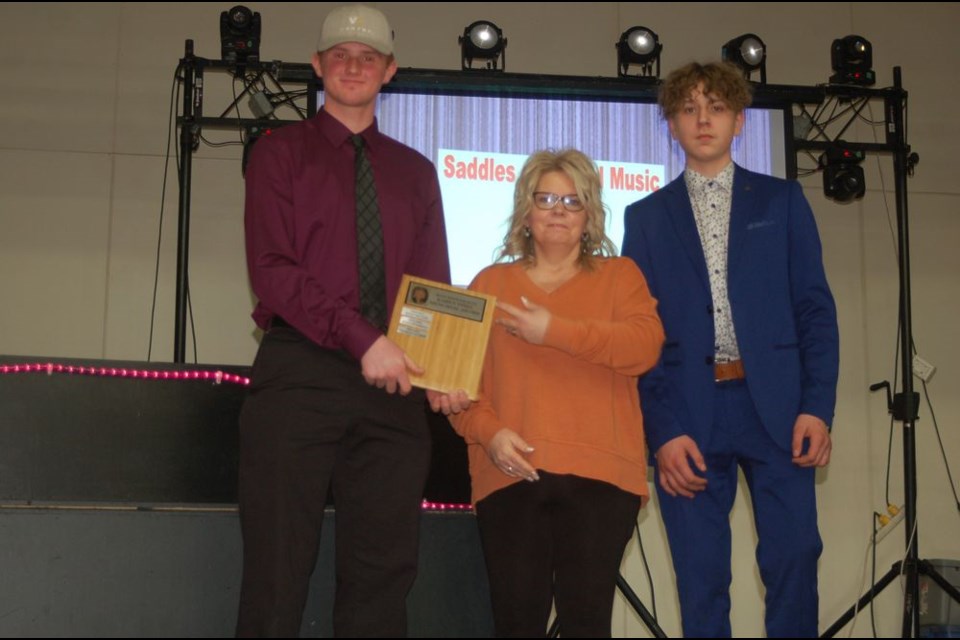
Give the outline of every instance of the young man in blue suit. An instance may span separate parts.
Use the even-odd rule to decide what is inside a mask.
[[[626,209],[623,254],[636,260],[655,295],[667,336],[660,363],[639,382],[648,445],[655,456],[656,482],[674,564],[685,637],[730,637],[731,536],[728,518],[736,495],[738,467],[743,470],[750,492],[759,542],[756,555],[766,592],[766,626],[768,637],[816,637],[818,630],[817,563],[822,547],[816,520],[815,469],[829,463],[838,370],[838,330],[834,302],[824,274],[820,242],[813,214],[798,184],[750,172],[732,163],[731,143],[744,124],[744,110],[750,103],[750,85],[731,65],[692,63],[670,74],[660,92],[660,104],[672,135],[686,152],[686,172],[668,185]]]

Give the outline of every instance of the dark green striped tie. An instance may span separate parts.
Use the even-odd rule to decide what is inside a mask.
[[[356,217],[358,252],[358,265],[361,311],[362,315],[376,327],[382,330],[386,329],[386,298],[382,228],[372,167],[364,150],[364,139],[359,135],[355,135],[350,138],[356,150],[355,163],[355,183]]]

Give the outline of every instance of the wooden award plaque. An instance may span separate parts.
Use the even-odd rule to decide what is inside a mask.
[[[496,303],[496,297],[404,274],[401,282],[388,331],[388,337],[402,348],[426,373],[422,376],[410,376],[414,386],[446,392],[464,389],[472,401],[478,398],[480,379]]]

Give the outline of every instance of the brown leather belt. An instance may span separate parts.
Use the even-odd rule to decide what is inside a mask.
[[[714,364],[715,381],[720,382],[734,380],[740,380],[745,378],[745,371],[743,366],[742,359],[728,362],[718,362]]]

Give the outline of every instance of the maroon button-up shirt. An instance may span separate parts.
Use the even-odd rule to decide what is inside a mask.
[[[279,316],[323,348],[343,349],[359,359],[382,333],[360,315],[354,189],[354,148],[349,139],[351,132],[323,109],[313,119],[276,130],[256,143],[247,168],[245,218],[247,260],[252,289],[259,301],[252,316],[259,327],[267,329],[273,316]],[[403,273],[447,283],[450,278],[446,237],[439,185],[434,165],[418,152],[378,132],[376,122],[362,133],[375,178],[383,231],[387,305],[390,314]]]

